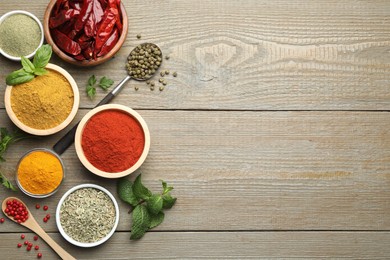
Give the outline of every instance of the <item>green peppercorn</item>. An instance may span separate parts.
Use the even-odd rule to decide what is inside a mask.
[[[172,76],[173,74],[173,77],[177,77],[177,72],[173,72]]]
[[[161,85],[159,88],[160,91],[163,91],[164,89],[163,85],[162,87]]]

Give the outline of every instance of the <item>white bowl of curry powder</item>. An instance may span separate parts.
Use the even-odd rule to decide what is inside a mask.
[[[28,133],[41,136],[50,135],[58,132],[65,128],[74,118],[78,109],[80,100],[79,91],[76,82],[70,74],[59,66],[49,63],[45,68],[49,72],[43,75],[35,77],[32,81],[13,86],[7,86],[5,93],[5,107],[8,115],[14,124],[22,130]]]

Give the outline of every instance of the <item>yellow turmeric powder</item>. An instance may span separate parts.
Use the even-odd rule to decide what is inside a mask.
[[[54,191],[60,184],[62,180],[64,175],[63,168],[61,162],[55,155],[50,152],[43,150],[33,150],[21,159],[17,171],[17,178],[19,182],[23,189],[32,194],[37,195],[42,195],[50,193]]]
[[[74,94],[71,86],[68,80],[61,74],[51,69],[47,69],[48,73],[34,78],[32,81],[13,86],[11,92],[11,107],[17,118],[24,124],[35,129],[50,129],[59,125],[68,117],[72,109],[74,101]]]

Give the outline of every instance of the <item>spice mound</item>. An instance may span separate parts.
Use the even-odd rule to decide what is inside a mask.
[[[81,138],[81,145],[85,156],[89,162],[99,170],[110,173],[115,173],[125,171],[134,165],[140,158],[144,149],[145,143],[145,136],[142,127],[138,121],[130,115],[121,111],[112,109],[102,111],[91,117],[84,127]]]
[[[73,192],[65,199],[60,208],[60,223],[65,233],[74,240],[84,243],[91,243],[99,241],[108,235],[115,225],[116,214],[114,205],[110,197],[100,190],[93,188],[82,188]]]
[[[38,47],[40,43],[42,33],[38,24],[34,19],[27,15],[23,14],[13,14],[5,19],[0,25],[0,48],[6,53],[12,56],[17,57],[26,56],[34,52]]]
[[[50,152],[46,150],[33,150],[25,155],[20,161],[17,170],[17,180],[22,189],[23,190],[33,195],[44,195],[49,194],[56,190],[61,183],[64,176],[63,166],[60,160],[57,156]]]
[[[44,75],[34,78],[32,81],[13,86],[11,92],[11,107],[18,120],[30,128],[44,130],[53,128],[61,124],[70,115],[74,101],[74,94],[71,86],[68,80],[61,74],[48,68],[48,73]]]

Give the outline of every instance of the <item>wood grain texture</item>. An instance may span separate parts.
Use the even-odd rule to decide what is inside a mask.
[[[181,0],[169,0],[156,4],[151,1],[124,1],[129,17],[129,32],[127,40],[115,59],[93,69],[77,68],[55,58],[51,62],[65,67],[75,78],[83,94],[88,77],[92,74],[99,76],[110,75],[117,83],[125,76],[124,65],[127,55],[133,47],[141,42],[148,41],[157,43],[165,53],[170,55],[171,59],[163,63],[163,68],[178,72],[180,77],[168,79],[169,85],[163,92],[151,92],[144,83],[130,82],[114,102],[129,103],[133,108],[190,109],[282,110],[390,110],[390,104],[390,3],[385,0],[360,1],[344,0],[291,1],[287,0],[269,1],[227,1],[223,0],[194,2]],[[19,6],[28,5],[30,10],[42,20],[46,1],[37,1],[33,4],[25,0],[18,2]],[[4,76],[19,66],[1,57],[0,82],[4,82]],[[82,96],[81,107],[93,107],[105,94],[99,91],[97,101],[89,101],[86,95]],[[2,1],[1,12],[15,9],[14,1]],[[140,33],[144,37],[138,41],[135,36]],[[138,92],[134,91],[135,84],[141,88]]]
[[[139,111],[149,126],[151,137],[151,147],[148,157],[137,173],[143,172],[145,183],[157,192],[160,188],[160,178],[175,186],[174,194],[179,198],[176,206],[167,213],[166,220],[158,229],[165,230],[372,230],[390,230],[390,192],[389,185],[390,155],[390,123],[388,113],[356,112],[268,112],[168,111]],[[53,213],[60,196],[76,184],[91,182],[101,184],[116,194],[115,181],[95,177],[82,167],[72,146],[63,156],[66,166],[66,180],[57,194],[41,203],[48,203]],[[29,140],[11,148],[7,155],[7,163],[1,166],[9,175],[22,154],[30,148],[39,146],[50,147],[60,135],[56,135],[47,139]],[[121,217],[118,230],[125,231],[130,229],[130,217],[127,213],[128,207],[121,202]],[[20,230],[14,226],[0,225],[0,231]],[[53,221],[45,226],[47,231],[56,231]],[[1,199],[7,194],[4,189],[0,189]],[[0,117],[3,122],[8,120],[3,112]],[[36,211],[43,218],[44,211]],[[31,206],[35,200],[27,199]]]
[[[390,238],[390,232],[373,233],[369,232],[320,232],[316,233],[310,232],[244,232],[240,233],[220,232],[184,232],[167,233],[163,232],[148,232],[139,242],[129,241],[130,234],[126,232],[115,233],[110,240],[101,246],[94,248],[86,248],[80,249],[67,243],[59,234],[50,234],[57,242],[63,244],[66,250],[78,259],[261,259],[345,259],[386,259],[390,254],[389,244]],[[33,259],[37,255],[35,250],[28,252],[23,248],[17,250],[16,245],[21,241],[19,233],[0,234],[1,243],[0,249],[3,253],[12,249],[12,254],[1,258],[5,260],[20,259]],[[42,241],[38,240],[40,247],[39,251],[43,253],[43,259],[58,259],[57,255],[46,246]],[[31,239],[34,235],[26,234],[27,239]]]

